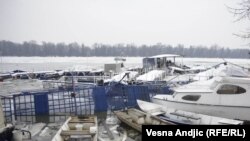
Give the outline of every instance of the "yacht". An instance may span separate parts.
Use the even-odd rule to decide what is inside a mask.
[[[222,117],[226,118],[244,120],[250,121],[250,101],[249,103],[250,95],[250,77],[238,77],[226,76],[222,77],[218,76],[211,79],[202,81],[197,81],[174,89],[174,93],[171,95],[167,95],[159,94],[152,97],[152,102],[166,106],[170,108],[192,112],[214,116]]]

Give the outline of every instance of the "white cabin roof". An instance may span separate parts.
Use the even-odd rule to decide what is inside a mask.
[[[173,54],[160,54],[162,55],[158,55],[149,57],[147,58],[158,58],[171,57],[181,57],[181,55]]]
[[[250,84],[250,77],[221,77],[215,80],[218,82],[223,83],[240,84],[246,84],[244,83]]]
[[[174,89],[174,91],[182,93],[185,92],[203,92],[208,93],[213,92],[214,86],[212,85],[218,85],[219,83],[234,84],[238,85],[243,84],[250,84],[250,77],[242,78],[244,77],[230,77],[226,76],[228,77],[215,77],[209,80],[205,80],[197,81],[191,83]]]

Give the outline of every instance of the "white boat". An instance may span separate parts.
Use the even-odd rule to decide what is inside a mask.
[[[149,102],[138,100],[137,101],[139,108],[145,112],[149,113],[152,115],[157,116],[161,118],[178,124],[193,125],[237,125],[242,125],[243,123],[243,121],[224,118],[212,116],[201,114],[191,112],[181,111],[183,110],[178,110],[157,104]]]
[[[98,128],[97,117],[95,116],[87,116],[85,117],[69,117],[63,125],[53,138],[52,141],[62,141],[74,139],[76,140],[79,139],[86,139],[92,141],[97,141]]]
[[[214,116],[222,117],[232,119],[246,120],[250,121],[250,101],[249,103],[250,95],[250,77],[232,77],[227,76],[223,77],[215,77],[209,80],[203,81],[197,81],[175,89],[173,95],[164,95],[158,94],[152,98],[152,102],[163,105],[170,108],[192,112]]]

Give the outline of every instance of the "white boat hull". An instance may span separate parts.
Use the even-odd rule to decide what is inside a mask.
[[[243,124],[243,121],[235,120],[213,116],[201,114],[190,112],[180,110],[169,108],[168,108],[165,106],[158,104],[144,101],[138,100],[137,101],[139,108],[145,112],[149,113],[152,115],[157,115],[161,118],[178,124],[182,124],[201,125],[239,125]]]
[[[155,103],[166,106],[166,107],[186,111],[202,114],[208,115],[221,117],[226,118],[243,120],[247,120],[250,121],[250,107],[229,106],[218,105],[214,105],[190,103],[178,102],[166,100],[162,99],[152,98],[152,102]]]

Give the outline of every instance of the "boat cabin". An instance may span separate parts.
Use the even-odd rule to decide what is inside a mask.
[[[182,58],[182,56],[181,55],[171,54],[161,54],[163,55],[158,55],[150,57],[143,58],[143,68],[151,70],[152,69],[162,69],[167,68],[171,66],[179,66],[176,63],[176,58]]]

